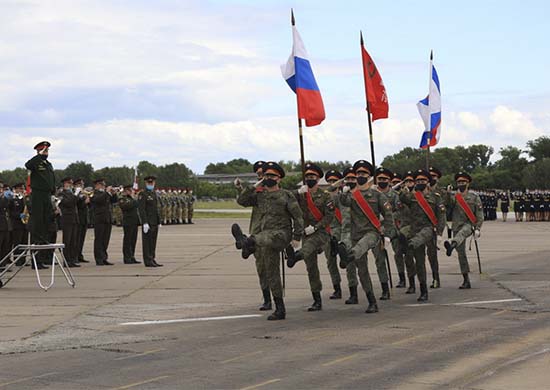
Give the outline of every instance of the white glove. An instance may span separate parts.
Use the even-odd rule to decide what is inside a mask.
[[[475,239],[479,239],[481,235],[481,233],[479,229],[475,229],[474,232]]]
[[[261,180],[257,181],[254,185],[255,188],[259,187],[261,184],[262,186],[263,180],[262,178]]]
[[[80,193],[82,189],[81,187],[77,187],[75,191],[75,195],[78,196]]]
[[[308,236],[314,233],[315,233],[316,229],[314,226],[308,225],[310,226],[307,226],[304,230],[305,235]]]
[[[452,185],[448,185],[447,187],[447,191],[450,192],[451,192],[453,188]]]
[[[342,189],[342,192],[345,193],[349,192],[351,189],[350,187],[346,185],[346,187],[345,185]]]
[[[163,225],[159,223],[158,226],[159,231],[160,229],[162,226]]]
[[[149,232],[150,228],[149,224],[147,223],[143,225],[143,233],[146,234]]]
[[[387,245],[391,243],[391,239],[389,237],[385,236],[384,235],[385,244]]]
[[[303,185],[298,189],[298,193],[301,194],[303,194],[308,192],[308,187],[307,185]]]
[[[292,243],[291,241],[292,246],[294,249],[298,249],[300,246],[300,241],[296,240],[292,240]]]
[[[241,188],[242,184],[241,186],[241,182],[239,178],[235,178],[234,182],[234,186],[238,188]]]

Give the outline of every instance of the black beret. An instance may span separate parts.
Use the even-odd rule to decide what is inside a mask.
[[[105,180],[104,178],[99,178],[93,181],[94,184],[102,183],[103,182],[104,184]]]
[[[25,183],[21,182],[19,183],[17,183],[13,185],[13,188],[20,188],[25,187]]]
[[[262,167],[265,163],[265,161],[260,161],[262,160],[255,162],[253,165],[253,171],[255,174],[258,170],[258,169],[262,168]]]
[[[323,178],[323,170],[317,165],[313,163],[306,163],[305,166],[305,174],[315,174],[321,178],[322,176]]]
[[[428,171],[424,169],[419,169],[414,172],[414,178],[415,180],[420,177],[424,177],[425,179],[430,180],[431,178],[431,177]]]
[[[374,170],[372,164],[365,160],[359,160],[355,162],[353,166],[353,170],[357,173],[358,170],[362,168],[362,169],[366,169],[369,173],[371,176]]]
[[[437,168],[432,166],[433,167],[429,167],[429,171],[431,173],[429,174],[434,173],[439,177],[437,178],[440,178],[442,177],[442,172]]]
[[[351,175],[355,177],[356,175],[354,169],[351,167],[347,167],[349,168],[344,169],[343,174],[344,177]]]
[[[334,170],[330,170],[325,173],[325,180],[329,181],[329,178],[333,177],[338,179],[339,180],[343,178],[342,174],[338,171]]]
[[[400,173],[394,172],[392,176],[392,180],[401,180],[399,181],[403,180],[403,179],[402,175],[398,174]]]
[[[61,182],[61,183],[70,182],[68,181],[72,181],[74,180],[70,177],[66,177],[62,179]]]
[[[157,180],[155,179],[157,178],[153,175],[150,175],[144,178],[145,183],[146,182],[149,182]]]
[[[470,183],[472,180],[472,178],[468,173],[464,172],[461,171],[461,172],[456,173],[454,178],[456,182],[459,178],[464,178],[468,180]]]
[[[49,148],[51,145],[51,143],[47,141],[42,141],[40,142],[34,146],[35,151],[36,150],[40,150],[45,148]]]
[[[264,163],[263,170],[264,174],[268,172],[267,171],[271,170],[277,173],[281,178],[285,178],[285,173],[283,168],[277,163],[272,161],[271,161]]]
[[[375,174],[376,177],[381,176],[387,176],[390,180],[393,176],[393,172],[392,171],[388,169],[383,167],[380,167],[376,169]]]

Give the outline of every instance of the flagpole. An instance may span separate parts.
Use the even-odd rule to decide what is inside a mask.
[[[302,181],[304,185],[305,183],[305,160],[303,136],[302,124],[302,120],[299,116],[298,105],[298,95],[296,92],[297,102],[297,109],[298,125],[299,133],[300,153],[301,161]],[[293,9],[291,7],[291,24],[294,28],[295,24],[295,18],[293,13]]]
[[[374,169],[376,169],[375,157],[374,146],[371,115],[370,108],[370,107],[368,99],[367,82],[365,74],[364,76],[364,80],[366,93],[367,109],[367,118],[369,130],[370,145],[371,151],[371,158],[372,164]],[[363,36],[362,35],[362,31],[360,31],[360,45],[362,50],[364,46]],[[361,52],[362,62],[363,60],[363,53]],[[365,65],[363,62],[363,69],[365,69]]]
[[[431,135],[431,108],[430,110],[431,103],[431,99],[429,96],[428,103],[428,136],[427,140],[426,163],[426,170],[430,171],[429,170],[430,164],[430,155],[431,149],[430,151]],[[429,74],[429,82],[428,97],[431,90],[431,85],[433,74],[432,76],[433,68],[433,49],[430,53]]]

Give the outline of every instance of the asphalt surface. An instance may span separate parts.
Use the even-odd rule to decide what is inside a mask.
[[[344,284],[344,300],[328,301],[332,289],[323,254],[319,257],[324,287],[322,312],[309,313],[305,310],[311,302],[303,261],[286,273],[287,321],[266,322],[267,313],[257,311],[261,298],[253,260],[241,260],[229,233],[230,219],[197,220],[194,226],[166,226],[161,228],[157,260],[166,267],[147,269],[140,265],[121,265],[121,228],[114,228],[110,251],[114,267],[99,267],[89,264],[74,271],[77,286],[72,290],[58,274],[54,287],[46,293],[40,290],[30,269],[24,270],[0,292],[0,389],[312,389],[327,388],[398,389],[548,389],[550,360],[550,259],[548,254],[550,223],[486,222],[480,244],[484,274],[479,276],[474,251],[470,252],[473,288],[467,291],[456,289],[461,282],[456,255],[448,258],[440,251],[443,288],[430,292],[430,303],[418,305],[415,296],[405,295],[403,289],[393,289],[391,301],[379,302],[380,313],[365,315],[366,299],[360,289],[360,305],[344,305],[348,290]],[[369,266],[377,295],[381,292],[372,260]],[[85,254],[90,260],[93,231],[89,231]]]

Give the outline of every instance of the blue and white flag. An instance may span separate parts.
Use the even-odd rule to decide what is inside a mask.
[[[430,78],[429,93],[427,97],[417,103],[417,107],[425,127],[420,144],[420,148],[432,147],[438,144],[440,138],[441,128],[441,96],[439,79],[435,68],[433,65],[432,60],[430,60]]]

